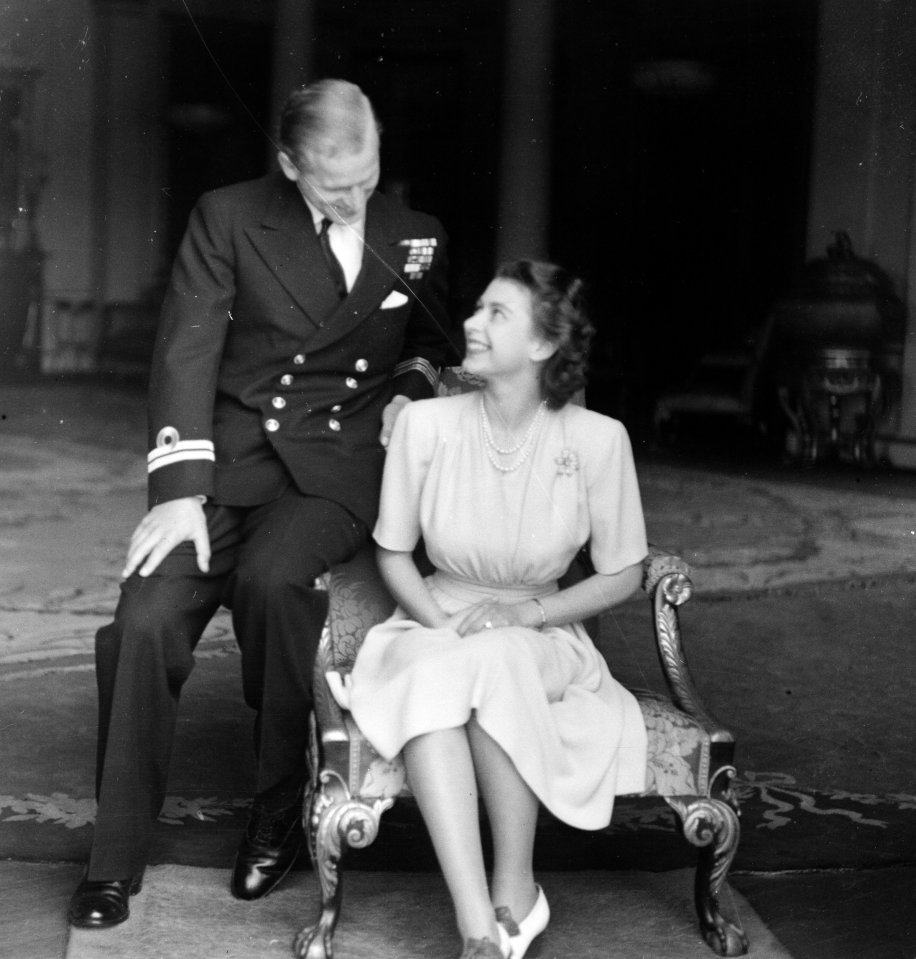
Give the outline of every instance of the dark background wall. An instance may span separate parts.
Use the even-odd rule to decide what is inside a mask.
[[[747,337],[761,323],[774,298],[787,289],[804,257],[814,63],[815,5],[808,3],[735,4],[726,2],[681,3],[664,0],[627,0],[616,4],[566,3],[558,33],[559,59],[553,231],[555,257],[593,279],[600,336],[594,384],[597,402],[635,422],[646,414],[652,396],[712,346],[728,346]]]
[[[349,76],[368,88],[385,122],[383,184],[442,217],[452,237],[454,316],[464,316],[496,263],[516,245],[543,250],[591,280],[600,333],[590,403],[641,429],[658,391],[682,376],[701,352],[748,338],[779,296],[792,289],[806,259],[823,258],[837,230],[849,233],[856,253],[886,270],[910,317],[916,302],[916,260],[912,257],[916,20],[912,0],[484,0],[403,2],[391,0],[8,0],[0,6],[0,87],[15,109],[0,113],[0,139],[14,158],[0,170],[0,246],[12,261],[38,246],[40,290],[25,295],[4,282],[10,362],[45,372],[103,370],[144,375],[162,286],[191,204],[203,189],[261,173],[272,163],[273,110],[284,88],[311,74]],[[895,385],[878,429],[894,462],[916,463],[916,353],[909,338],[889,343],[880,358]],[[551,19],[553,65],[541,73],[538,30]],[[527,144],[519,125],[540,100],[546,106]],[[531,76],[550,78],[550,97],[526,97]],[[520,231],[522,222],[538,225],[535,241]],[[523,28],[535,42],[519,42]]]
[[[164,80],[162,87],[166,164],[168,239],[162,268],[165,273],[181,239],[192,207],[202,192],[218,186],[263,175],[268,161],[267,138],[273,133],[273,122],[268,116],[272,49],[272,25],[266,21],[247,21],[209,16],[192,19],[176,11],[163,14],[158,29]]]
[[[590,401],[597,407],[626,418],[638,429],[658,391],[708,348],[743,339],[760,324],[775,297],[787,290],[804,258],[816,23],[814,0],[773,0],[736,4],[728,0],[620,0],[614,3],[566,0],[556,8],[550,255],[591,281],[598,336]],[[382,186],[442,218],[452,238],[453,309],[463,317],[493,270],[499,149],[504,36],[502,3],[470,0],[461,5],[429,0],[408,10],[392,0],[347,0],[316,4],[313,76],[338,75],[357,81],[374,100],[384,126]],[[193,198],[207,187],[261,172],[268,163],[270,24],[172,15],[165,17],[169,101],[170,231],[173,249]],[[182,128],[179,104],[197,101],[213,105],[212,116],[195,133]]]

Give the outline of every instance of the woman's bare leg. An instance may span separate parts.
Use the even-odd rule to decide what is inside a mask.
[[[412,739],[404,746],[403,754],[411,789],[419,805],[455,908],[458,928],[463,939],[488,937],[494,943],[500,942],[493,906],[489,896],[480,833],[477,784],[466,729],[461,727],[432,732]]]
[[[511,759],[498,743],[472,718],[466,727],[480,791],[487,810],[493,836],[494,868],[492,883],[492,901],[494,906],[508,906],[516,922],[528,915],[537,898],[533,869],[533,850],[539,804],[537,798],[520,775]]]

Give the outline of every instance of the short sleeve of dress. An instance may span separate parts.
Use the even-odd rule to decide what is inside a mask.
[[[377,544],[392,551],[412,551],[421,537],[420,516],[420,498],[435,446],[435,424],[428,405],[435,401],[424,400],[411,402],[403,408],[397,417],[387,450],[383,476],[379,514],[372,536]]]
[[[586,464],[586,476],[590,530],[590,555],[596,571],[605,574],[613,574],[644,559],[648,551],[645,525],[632,450],[628,435],[622,424],[610,418],[596,415],[590,426],[589,453]]]

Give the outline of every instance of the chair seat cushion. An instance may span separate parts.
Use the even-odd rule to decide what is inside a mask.
[[[635,689],[635,695],[642,711],[648,734],[648,762],[646,788],[641,795],[674,796],[705,795],[708,788],[710,771],[710,737],[696,721],[678,709],[665,696]],[[324,768],[334,770],[347,785],[351,795],[366,800],[385,799],[410,796],[404,763],[399,755],[390,761],[383,759],[365,739],[348,713],[343,715],[343,725],[337,724],[322,739]]]
[[[642,795],[673,796],[706,795],[709,788],[711,740],[707,730],[690,716],[677,708],[669,699],[656,693],[640,690],[633,690],[642,711],[648,735],[647,787]]]

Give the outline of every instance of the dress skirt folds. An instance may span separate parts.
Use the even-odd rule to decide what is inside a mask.
[[[628,438],[620,423],[574,406],[548,413],[531,456],[521,469],[506,474],[493,469],[482,446],[476,393],[456,397],[411,403],[400,415],[389,448],[376,541],[388,549],[410,551],[422,535],[436,572],[425,581],[435,601],[449,616],[488,598],[510,603],[551,594],[578,549],[588,540],[595,568],[610,574],[642,560],[646,552],[645,533]],[[637,700],[612,677],[606,662],[580,624],[536,630],[522,627],[497,627],[462,637],[453,628],[425,628],[398,611],[369,631],[345,685],[330,676],[335,696],[351,711],[363,734],[384,758],[393,758],[411,738],[431,731],[462,726],[474,715],[480,725],[506,752],[537,797],[553,815],[576,828],[599,829],[610,822],[615,794],[642,792],[646,781],[646,733]]]

